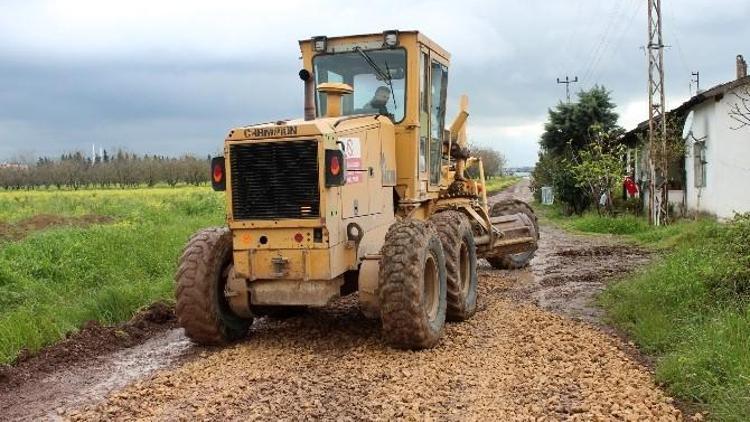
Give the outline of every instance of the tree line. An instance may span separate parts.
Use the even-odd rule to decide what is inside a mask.
[[[0,167],[0,189],[10,190],[64,188],[77,190],[83,188],[125,188],[141,186],[152,186],[163,184],[173,187],[179,184],[201,185],[209,182],[209,167],[210,157],[198,157],[191,155],[184,155],[180,157],[171,157],[152,155],[140,155],[120,150],[111,155],[106,150],[94,158],[79,152],[66,153],[56,159],[48,157],[39,157],[35,162],[22,165]]]
[[[191,155],[184,155],[180,157],[171,157],[152,155],[140,155],[121,150],[116,151],[112,156],[105,150],[94,158],[85,155],[80,151],[62,154],[59,158],[41,157],[30,163],[16,164],[4,167],[0,164],[0,189],[9,190],[60,189],[111,188],[115,187],[126,188],[164,184],[173,187],[179,184],[199,185],[208,183],[210,176],[209,165],[211,156],[201,158]],[[482,158],[486,176],[490,178],[502,174],[506,159],[501,153],[491,148],[472,146],[472,154]],[[478,177],[478,169],[476,165],[468,170],[470,177]]]

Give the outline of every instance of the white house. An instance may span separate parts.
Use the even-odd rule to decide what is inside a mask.
[[[690,212],[705,212],[723,219],[732,217],[735,212],[750,212],[750,123],[750,110],[745,109],[750,106],[750,79],[747,75],[747,67],[741,55],[737,57],[737,79],[702,92],[683,105],[686,115],[684,135],[686,143],[685,174],[685,205]]]
[[[668,117],[684,123],[685,157],[670,164],[669,179],[669,201],[677,213],[707,213],[722,219],[731,218],[735,212],[750,212],[750,78],[747,74],[747,65],[742,56],[737,56],[736,68],[737,74],[736,79],[700,92],[678,107],[668,112]],[[646,189],[648,173],[644,165],[645,158],[639,145],[649,126],[647,121],[640,124],[624,136],[623,141],[632,147],[635,167],[632,173],[642,186],[644,195],[649,195]]]

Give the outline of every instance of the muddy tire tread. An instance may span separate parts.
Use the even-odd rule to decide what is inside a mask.
[[[179,322],[188,337],[199,344],[212,345],[222,344],[239,339],[245,335],[251,322],[232,315],[223,315],[217,303],[217,295],[215,283],[216,272],[221,272],[228,254],[232,253],[232,234],[227,228],[210,228],[199,231],[191,237],[182,253],[175,278],[176,286],[176,302],[175,311]]]
[[[442,320],[437,331],[428,321],[421,303],[422,287],[418,281],[422,279],[423,269],[420,252],[436,244],[442,256],[442,247],[435,229],[428,223],[417,220],[406,219],[395,223],[389,228],[381,251],[382,259],[379,272],[379,293],[381,317],[385,340],[395,347],[405,349],[421,349],[433,347],[440,339],[445,316],[445,299],[441,299],[442,307],[437,318]]]
[[[477,287],[476,250],[473,240],[473,235],[468,217],[459,211],[449,210],[434,215],[430,220],[435,227],[442,243],[446,265],[447,291],[447,319],[451,321],[463,321],[471,317],[476,312],[476,291]],[[472,286],[467,297],[464,296],[460,277],[460,257],[461,245],[466,234],[470,237],[468,248],[473,248],[473,262],[470,274]]]

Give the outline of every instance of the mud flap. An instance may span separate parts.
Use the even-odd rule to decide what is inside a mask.
[[[379,279],[380,255],[368,255],[363,258],[359,273],[358,285],[359,291],[359,301],[361,311],[366,318],[373,319],[379,318],[380,314],[380,309],[377,289],[379,284]]]

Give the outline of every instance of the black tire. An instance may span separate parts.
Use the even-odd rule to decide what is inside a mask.
[[[446,314],[446,277],[445,260],[439,236],[432,225],[423,221],[407,219],[393,224],[388,230],[381,253],[379,280],[379,290],[380,310],[384,336],[387,342],[395,347],[405,349],[422,349],[434,347],[442,336]]]
[[[490,216],[492,217],[522,213],[529,217],[533,224],[534,237],[539,240],[539,227],[537,217],[533,210],[525,201],[514,199],[500,201],[494,204],[490,212]],[[527,266],[535,254],[536,248],[529,251],[520,253],[498,256],[490,256],[486,258],[493,268],[498,269],[518,269]]]
[[[477,255],[474,237],[469,219],[463,213],[456,211],[446,211],[435,215],[430,219],[437,231],[441,241],[445,257],[447,281],[447,320],[452,321],[463,321],[468,319],[476,312],[477,300]]]
[[[211,228],[199,231],[189,241],[180,258],[178,270],[175,278],[176,284],[176,313],[179,322],[190,339],[199,344],[212,345],[222,344],[243,338],[247,333],[252,320],[239,317],[232,313],[224,295],[224,290],[228,274],[232,264],[232,234],[227,228]]]

